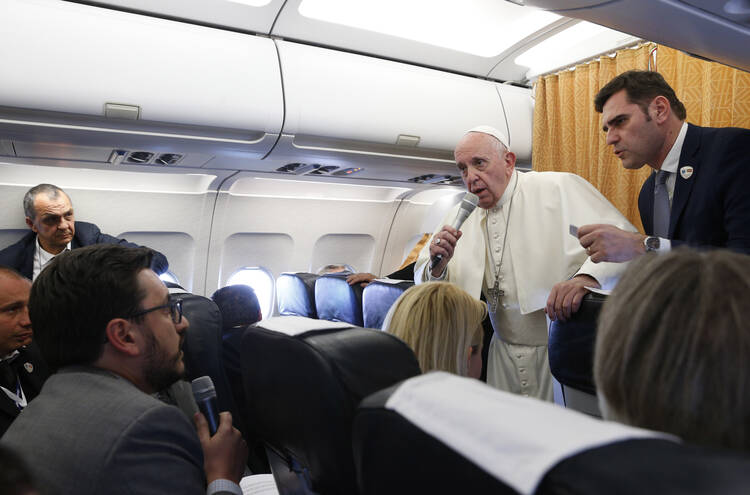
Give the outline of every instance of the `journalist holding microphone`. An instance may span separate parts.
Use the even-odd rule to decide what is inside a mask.
[[[467,131],[454,150],[455,161],[470,194],[454,209],[450,211],[428,245],[422,250],[415,266],[415,283],[440,280],[452,281],[478,300],[482,292],[487,300],[494,332],[489,351],[487,380],[489,384],[503,390],[551,401],[553,394],[547,354],[547,326],[544,309],[553,317],[565,318],[578,309],[586,287],[609,286],[625,267],[609,263],[592,264],[575,236],[570,234],[570,226],[605,221],[631,231],[636,229],[590,184],[574,174],[550,172],[519,173],[515,168],[516,158],[504,133],[489,126],[480,126]],[[472,202],[480,208],[471,212]]]
[[[150,268],[153,252],[148,248],[101,244],[77,249],[56,256],[34,281],[29,302],[29,313],[34,324],[35,338],[48,365],[57,372],[48,379],[40,394],[22,412],[1,440],[24,458],[43,493],[70,494],[242,494],[238,484],[245,467],[247,449],[239,431],[233,428],[230,413],[219,414],[217,431],[212,436],[204,415],[196,413],[193,425],[178,408],[169,406],[150,395],[171,385],[185,373],[181,347],[189,323],[182,313],[181,301],[169,298],[168,290]]]

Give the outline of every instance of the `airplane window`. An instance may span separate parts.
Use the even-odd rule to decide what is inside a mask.
[[[274,278],[268,270],[262,267],[245,267],[233,273],[227,281],[226,285],[244,284],[250,286],[255,292],[259,302],[262,312],[264,318],[271,316],[274,291]]]
[[[179,281],[177,277],[174,273],[170,271],[167,271],[158,276],[160,279],[165,282],[170,282],[179,285]]]

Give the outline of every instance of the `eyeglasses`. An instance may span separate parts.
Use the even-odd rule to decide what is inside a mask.
[[[160,309],[169,308],[170,313],[172,320],[174,324],[179,324],[182,320],[183,313],[182,304],[182,299],[175,299],[166,304],[146,309],[135,313],[130,315],[127,319],[135,318]]]

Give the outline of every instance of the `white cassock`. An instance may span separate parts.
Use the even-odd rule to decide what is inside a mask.
[[[553,285],[579,274],[587,274],[595,278],[603,288],[611,288],[626,267],[626,263],[592,263],[577,239],[569,233],[569,227],[595,223],[611,224],[628,231],[637,231],[618,210],[591,184],[575,174],[552,172],[533,172],[521,173],[514,171],[505,192],[496,206],[488,210],[477,208],[461,227],[462,235],[441,279],[458,285],[478,300],[482,291],[489,304],[494,333],[489,351],[487,383],[502,390],[552,401],[553,395],[547,352],[547,323],[543,309]],[[428,243],[421,251],[415,266],[415,283],[434,280],[428,269],[430,258]],[[458,209],[458,205],[447,214],[436,233],[445,225],[452,223]],[[502,294],[493,310],[495,280]]]

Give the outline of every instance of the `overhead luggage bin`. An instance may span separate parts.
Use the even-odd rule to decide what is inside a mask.
[[[331,162],[336,165],[352,164],[366,168],[371,164],[392,168],[395,175],[401,168],[404,181],[413,175],[403,166],[420,167],[427,171],[443,171],[456,174],[452,150],[465,131],[480,124],[493,126],[508,134],[512,142],[518,126],[507,123],[517,118],[527,126],[532,113],[530,89],[514,88],[512,98],[526,98],[526,106],[514,102],[511,106],[514,110],[528,115],[508,115],[501,101],[507,90],[490,81],[364,56],[284,41],[277,41],[285,88],[286,116],[281,140],[269,158],[281,160],[285,157],[318,161],[322,165]],[[530,157],[530,138],[523,136],[520,140],[528,149],[518,149],[519,155]]]
[[[70,158],[71,147],[84,146],[135,151],[182,153],[201,152],[209,159],[216,154],[240,155],[246,158],[261,158],[270,150],[278,136],[283,119],[283,100],[277,54],[270,39],[85,5],[51,0],[8,0],[0,3],[0,42],[5,70],[0,74],[0,132],[14,140],[35,142],[46,146],[44,158],[51,158],[48,144],[57,144]]]
[[[625,32],[693,54],[747,71],[750,70],[750,52],[747,48],[750,43],[750,20],[746,1],[726,0],[524,0],[524,5],[545,9],[557,14],[585,20],[620,31]],[[668,25],[678,29],[666,29],[664,20],[668,20]]]
[[[117,8],[121,8],[157,16],[167,16],[177,19],[204,24],[208,24],[260,33],[269,34],[272,26],[285,0],[246,0],[242,1],[224,0],[202,0],[198,2],[179,0],[160,0],[156,2],[152,0],[98,0],[98,4],[107,5]]]

